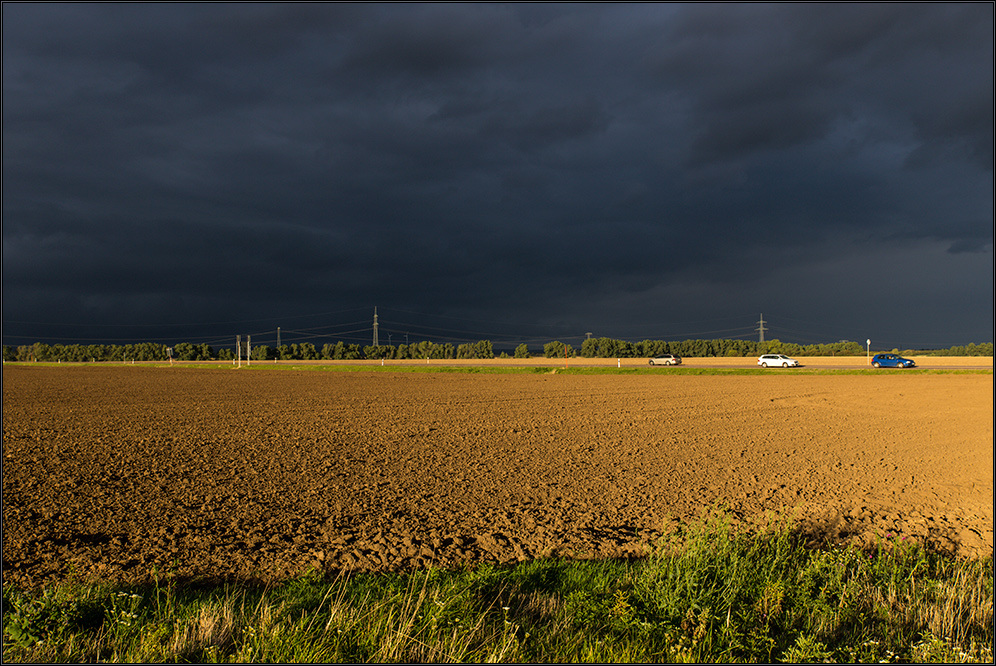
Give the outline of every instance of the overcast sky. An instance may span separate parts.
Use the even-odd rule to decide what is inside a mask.
[[[3,4],[3,343],[223,341],[243,333],[264,344],[280,325],[288,340],[368,339],[376,305],[382,341],[480,339],[578,342],[586,333],[623,339],[753,338],[762,312],[771,337],[802,343],[873,339],[873,347],[935,347],[993,340],[993,4],[623,4],[541,5],[301,4]]]

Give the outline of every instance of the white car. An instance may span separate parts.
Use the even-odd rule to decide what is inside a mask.
[[[799,366],[799,362],[783,354],[766,354],[761,356],[760,356],[757,362],[759,366],[766,368],[770,366],[775,367],[795,367]]]
[[[669,366],[681,364],[681,358],[670,354],[667,354],[662,356],[649,359],[649,365],[662,365]]]

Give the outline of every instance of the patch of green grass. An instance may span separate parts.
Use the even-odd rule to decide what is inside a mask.
[[[272,587],[226,584],[204,587],[159,578],[151,585],[132,587],[70,583],[34,592],[3,588],[3,661],[227,662],[727,662],[743,661],[948,662],[993,661],[993,558],[965,562],[930,552],[910,541],[883,538],[875,549],[805,547],[800,533],[783,520],[760,532],[737,531],[719,510],[669,535],[643,560],[542,559],[504,566],[486,563],[454,570],[431,569],[409,573],[305,575]]]
[[[774,376],[797,375],[881,375],[885,374],[912,375],[993,375],[993,368],[928,368],[894,369],[856,368],[809,368],[805,366],[790,368],[733,367],[711,368],[644,366],[633,367],[591,366],[571,366],[570,361],[566,368],[561,365],[524,366],[488,365],[486,360],[481,361],[482,365],[448,365],[448,359],[432,359],[431,365],[408,359],[402,363],[389,361],[383,366],[372,362],[354,365],[304,362],[276,363],[269,361],[255,361],[251,365],[244,362],[239,371],[287,371],[424,373],[491,374],[593,375],[765,375]],[[181,362],[173,366],[166,362],[144,362],[136,367],[111,361],[103,363],[102,367],[130,367],[192,369],[213,369],[230,370],[235,369],[230,361]],[[42,363],[12,362],[9,364],[36,367],[94,367],[94,363]]]
[[[511,366],[488,366],[442,365],[447,361],[439,360],[440,365],[424,365],[411,363],[403,365],[334,365],[328,364],[254,365],[249,368],[254,371],[259,370],[338,372],[384,372],[417,373],[580,375],[726,375],[778,376],[793,375],[877,375],[892,372],[906,374],[992,374],[993,370],[989,368],[967,369],[935,369],[919,368],[894,371],[869,368],[792,368],[788,369],[774,368],[767,369],[748,367],[743,368],[639,367],[584,366],[580,367],[534,366],[521,367]]]

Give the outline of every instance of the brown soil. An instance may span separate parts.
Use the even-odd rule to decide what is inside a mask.
[[[6,366],[3,371],[3,572],[5,581],[27,586],[76,575],[139,582],[156,572],[196,578],[274,580],[310,568],[385,569],[486,560],[509,561],[553,554],[593,557],[639,554],[649,541],[718,501],[746,523],[763,523],[767,512],[790,510],[817,536],[869,542],[889,532],[968,556],[993,554],[993,377],[987,374],[794,375],[781,369],[762,376],[652,374],[624,375],[508,374],[333,372],[259,368],[243,370],[91,365],[87,366]]]

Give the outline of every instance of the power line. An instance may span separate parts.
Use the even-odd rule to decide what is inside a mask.
[[[209,342],[220,339],[217,335],[207,336],[180,336],[176,335],[160,336],[136,338],[105,338],[71,337],[67,343],[67,337],[17,335],[13,334],[3,334],[4,344],[8,344],[8,340],[23,340],[30,343],[35,342],[54,341],[58,344],[68,345],[73,344],[102,344],[123,343],[128,344],[157,343],[157,340],[167,340],[174,341],[182,337],[182,342]]]
[[[306,332],[313,333],[319,331],[323,331],[337,327],[354,326],[367,323],[364,321],[355,321],[339,324],[334,324],[298,329],[282,329],[283,331],[298,332]]]
[[[142,324],[137,323],[119,324],[107,324],[51,322],[37,322],[18,320],[4,320],[3,325],[12,324],[51,326],[62,326],[80,328],[104,327],[111,328],[172,328],[195,327],[236,324],[245,324],[263,321],[297,319],[341,314],[367,309],[365,308],[353,308],[344,310],[284,316],[249,319],[201,322]]]

